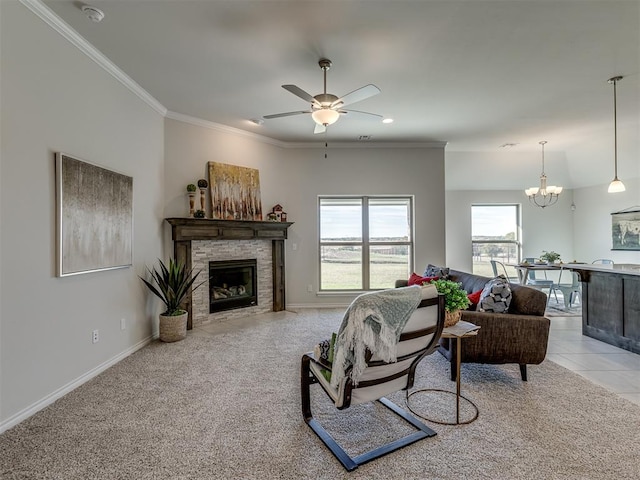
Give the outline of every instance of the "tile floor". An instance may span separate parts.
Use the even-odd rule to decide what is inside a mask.
[[[546,358],[631,401],[640,405],[640,355],[618,348],[587,336],[582,335],[582,319],[579,315],[570,317],[550,317],[551,324],[549,341]]]

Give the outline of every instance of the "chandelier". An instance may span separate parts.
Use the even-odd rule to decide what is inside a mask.
[[[544,141],[540,141],[539,143],[542,147],[542,172],[540,178],[540,187],[533,187],[525,189],[525,193],[528,197],[530,202],[541,208],[545,208],[556,203],[563,188],[556,186],[547,186],[547,178],[544,169],[544,145],[548,142]]]

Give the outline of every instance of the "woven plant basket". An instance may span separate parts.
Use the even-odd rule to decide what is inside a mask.
[[[445,320],[444,325],[445,327],[449,327],[454,325],[460,320],[462,312],[459,310],[458,310],[451,312],[445,311]]]
[[[185,339],[187,334],[187,321],[188,313],[185,313],[181,315],[169,316],[159,315],[159,339],[163,342],[176,342]]]

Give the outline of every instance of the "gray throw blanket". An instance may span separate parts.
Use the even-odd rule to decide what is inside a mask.
[[[353,385],[357,384],[366,367],[366,353],[367,349],[378,356],[382,361],[391,362],[396,360],[397,344],[400,335],[411,315],[417,307],[421,300],[422,289],[418,285],[401,288],[392,289],[363,294],[356,298],[347,309],[335,343],[331,385],[336,389],[344,377],[347,369],[352,365],[351,378]]]

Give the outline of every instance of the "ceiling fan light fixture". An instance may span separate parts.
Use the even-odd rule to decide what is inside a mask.
[[[336,122],[340,116],[339,112],[335,110],[322,108],[324,109],[315,110],[312,114],[312,117],[315,122],[320,125],[327,126],[332,124]]]
[[[384,118],[382,121],[382,123],[389,124],[394,122],[394,119],[390,118]]]

